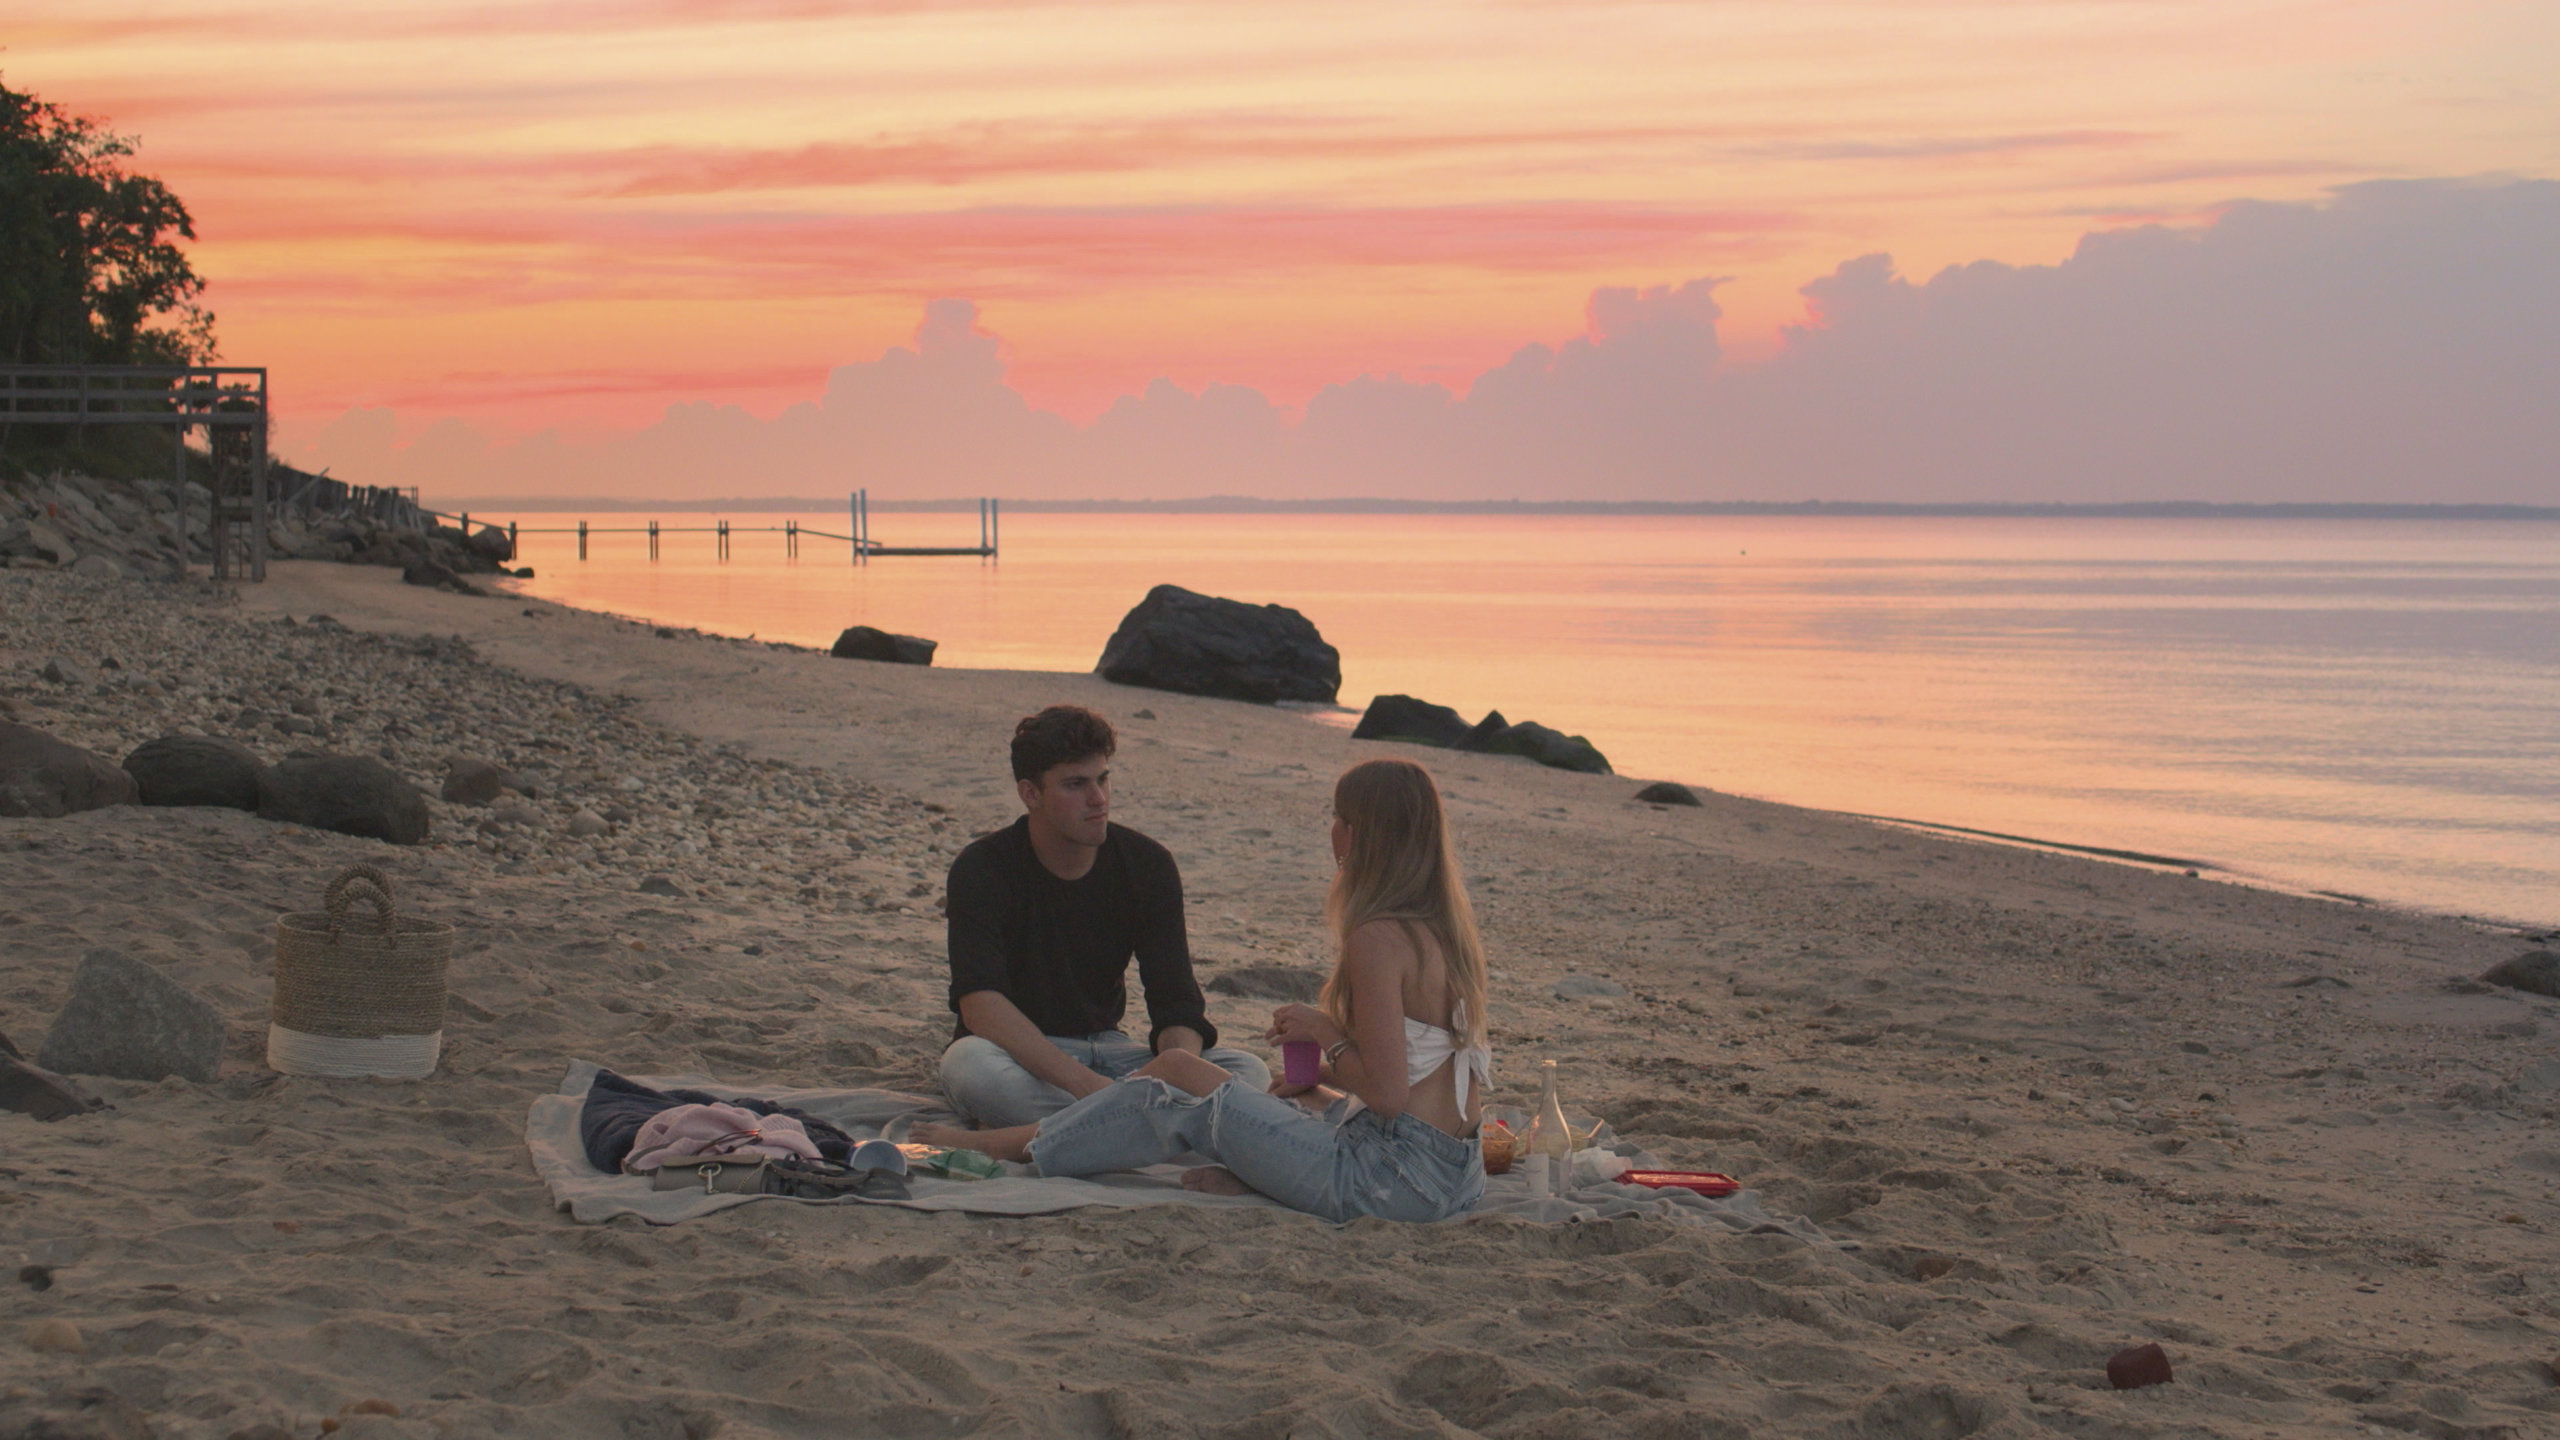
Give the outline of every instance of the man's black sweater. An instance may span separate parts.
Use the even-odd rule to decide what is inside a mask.
[[[947,884],[950,1003],[956,1014],[961,996],[982,990],[1001,993],[1046,1035],[1079,1036],[1120,1028],[1127,1009],[1126,965],[1136,956],[1150,1023],[1149,1045],[1168,1027],[1190,1028],[1206,1047],[1217,1042],[1189,957],[1179,870],[1166,848],[1134,830],[1112,823],[1090,871],[1074,881],[1060,879],[1041,864],[1031,844],[1027,817],[971,843],[953,860]],[[964,1021],[956,1026],[955,1038],[969,1033]]]

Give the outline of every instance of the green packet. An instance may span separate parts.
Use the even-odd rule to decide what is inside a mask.
[[[997,1177],[1004,1173],[1000,1162],[980,1151],[944,1149],[919,1145],[904,1145],[900,1147],[907,1155],[911,1169],[955,1180],[972,1181]]]

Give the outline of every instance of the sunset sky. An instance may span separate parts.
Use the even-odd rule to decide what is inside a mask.
[[[192,205],[226,359],[272,367],[291,454],[351,410],[378,410],[402,445],[441,419],[497,444],[549,430],[575,445],[652,425],[676,402],[717,401],[765,421],[827,392],[829,372],[911,343],[929,301],[967,300],[1028,404],[1083,427],[1151,382],[1252,387],[1290,418],[1324,387],[1374,375],[1468,389],[1526,344],[1581,338],[1595,289],[1712,285],[1712,364],[1742,370],[1772,357],[1809,312],[1800,288],[1876,251],[1914,283],[1969,261],[2055,266],[2095,231],[2208,225],[2236,200],[2318,204],[2356,182],[2560,176],[2560,5],[2452,0],[2167,0],[1791,3],[1110,3],[689,0],[602,4],[41,0],[12,10],[0,63],[7,82],[140,138],[140,160]]]

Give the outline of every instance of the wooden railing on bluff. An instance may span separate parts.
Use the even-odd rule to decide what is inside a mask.
[[[0,435],[19,425],[68,427],[79,433],[92,426],[152,425],[170,429],[174,478],[185,482],[188,431],[204,428],[212,473],[209,535],[215,579],[265,579],[270,518],[268,372],[264,367],[137,365],[0,365]]]

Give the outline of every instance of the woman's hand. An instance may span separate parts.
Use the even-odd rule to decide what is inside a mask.
[[[1263,1038],[1269,1043],[1311,1042],[1327,1049],[1346,1038],[1340,1027],[1320,1008],[1303,1004],[1289,1004],[1277,1008],[1273,1013],[1272,1025]]]

